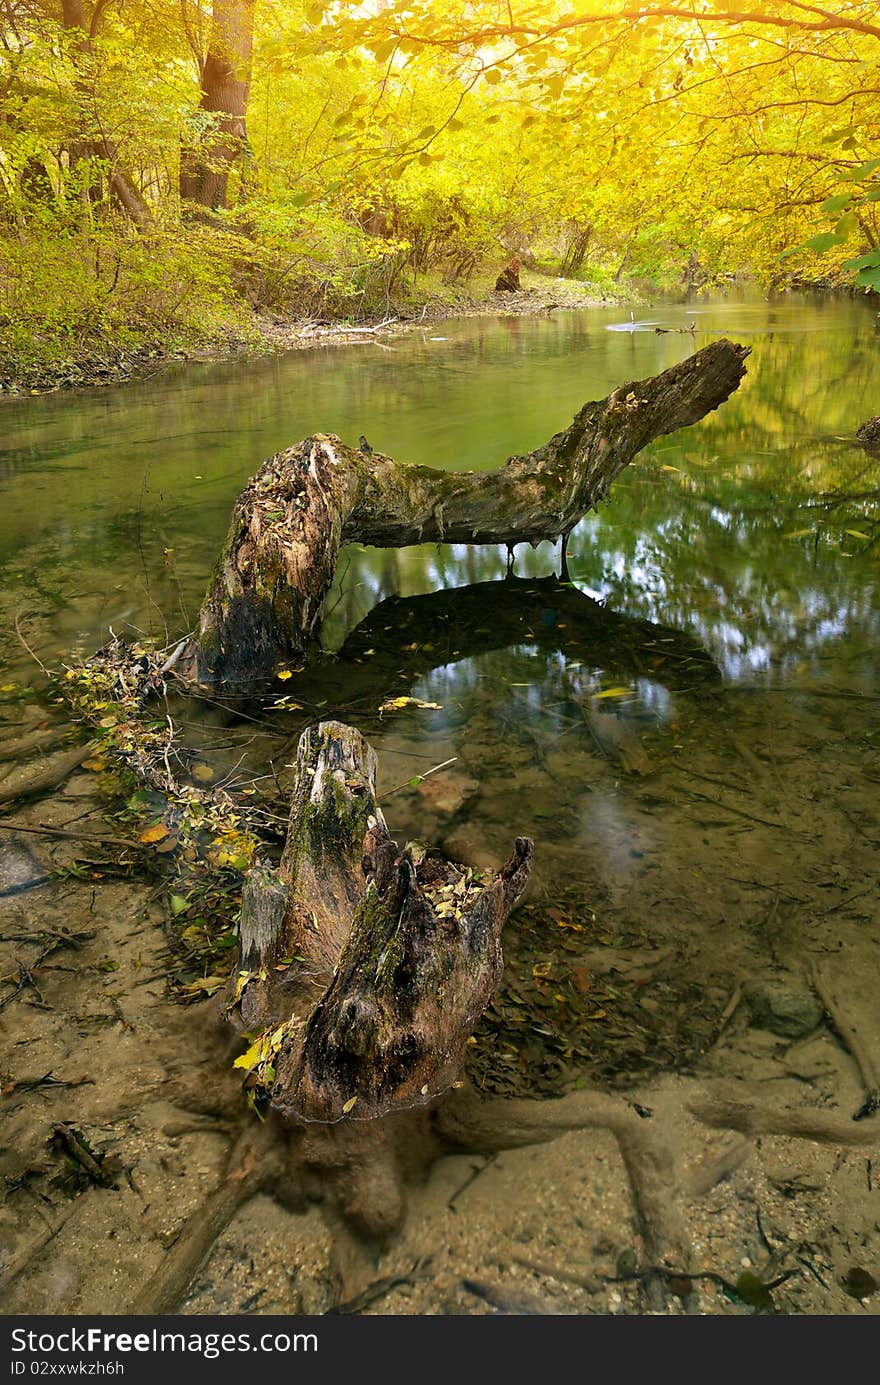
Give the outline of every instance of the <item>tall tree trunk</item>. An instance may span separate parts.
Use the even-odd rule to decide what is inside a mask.
[[[98,160],[105,164],[109,193],[139,230],[144,230],[152,223],[151,213],[130,175],[122,165],[117,147],[99,127],[95,132],[90,132],[70,142],[67,150],[71,169],[82,163]],[[74,60],[77,66],[76,89],[83,113],[94,103],[94,93],[88,78],[88,65],[94,54],[93,42],[108,0],[99,0],[87,9],[85,0],[62,0],[62,24],[64,29],[74,35]],[[101,178],[90,169],[81,191],[85,201],[99,202],[102,194]]]
[[[209,48],[200,73],[201,89],[200,109],[211,122],[197,150],[182,151],[180,182],[181,200],[213,212],[227,206],[229,174],[234,165],[248,153],[246,122],[251,73],[254,23],[256,0],[214,0]]]

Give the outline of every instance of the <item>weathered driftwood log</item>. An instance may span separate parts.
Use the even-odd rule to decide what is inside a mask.
[[[528,882],[532,842],[518,838],[512,858],[498,875],[485,882],[422,848],[398,848],[389,835],[375,792],[376,756],[354,728],[331,722],[307,730],[301,738],[287,841],[278,873],[262,865],[251,871],[242,901],[241,963],[231,1010],[245,1030],[264,1030],[247,1063],[279,1112],[298,1121],[366,1120],[402,1107],[425,1104],[450,1087],[462,1068],[466,1042],[501,976],[501,928]]]
[[[202,682],[244,692],[274,674],[280,665],[301,662],[317,635],[323,602],[333,578],[340,544],[351,541],[386,547],[432,542],[514,544],[564,537],[606,494],[614,478],[650,440],[694,423],[728,398],[742,380],[748,349],[721,339],[656,377],[620,386],[602,401],[585,403],[569,427],[527,456],[512,456],[502,468],[488,472],[454,472],[407,464],[348,446],[332,435],[317,434],[267,460],[237,499],[225,548],[201,611],[199,633],[181,661],[180,670]]]

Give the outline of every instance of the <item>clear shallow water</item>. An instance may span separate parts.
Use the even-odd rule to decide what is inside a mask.
[[[793,909],[793,959],[827,906],[829,881],[848,889],[871,870],[880,831],[873,786],[880,772],[876,652],[880,630],[879,466],[851,441],[859,423],[879,410],[880,346],[876,315],[863,302],[786,299],[778,303],[727,300],[629,313],[614,308],[531,318],[467,319],[391,341],[312,351],[249,363],[185,367],[127,387],[6,402],[0,410],[0,587],[5,614],[3,684],[30,679],[33,667],[12,632],[15,615],[33,649],[51,666],[78,642],[89,653],[113,630],[174,636],[192,626],[238,490],[268,454],[314,431],[332,431],[414,463],[487,469],[548,439],[588,398],[600,399],[621,382],[653,375],[721,334],[752,346],[747,378],[733,398],[696,427],[655,442],[614,484],[609,503],[577,527],[568,549],[575,586],[635,623],[588,624],[554,598],[525,594],[518,624],[498,587],[430,607],[385,605],[356,633],[376,603],[504,579],[504,549],[424,546],[397,551],[346,549],[325,622],[324,642],[344,658],[277,693],[307,702],[306,710],[268,713],[281,734],[262,738],[249,723],[239,741],[222,718],[189,730],[219,774],[288,776],[297,735],[308,716],[335,714],[358,725],[380,752],[380,788],[392,831],[443,845],[453,858],[499,862],[519,833],[536,839],[535,905],[564,902],[565,923],[520,911],[507,932],[508,964],[480,1079],[504,1090],[508,1062],[516,1089],[557,1089],[574,1062],[629,1079],[647,1065],[686,1063],[706,1046],[733,978],[781,962],[779,937],[768,954],[761,922],[773,900]],[[620,941],[673,947],[665,997],[644,1014],[631,994],[582,990],[576,970],[584,948]],[[517,576],[542,578],[558,568],[553,547],[517,549]],[[408,779],[450,759],[459,783],[404,787]],[[380,704],[403,693],[440,706],[382,714]],[[515,1004],[539,1021],[523,1044]]]

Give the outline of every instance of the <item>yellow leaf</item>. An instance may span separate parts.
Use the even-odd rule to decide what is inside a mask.
[[[342,1107],[343,1114],[350,1112],[354,1107],[358,1099],[357,1094],[347,1100]]]
[[[214,777],[214,771],[212,767],[205,763],[200,762],[193,765],[191,772],[194,779],[200,782],[210,782]]]
[[[107,761],[100,757],[93,757],[82,762],[81,768],[95,772],[100,772],[107,768]]]
[[[287,669],[282,669],[277,672],[276,676],[279,680],[286,681],[292,677],[292,672]]]
[[[669,464],[662,464],[662,469],[666,471],[674,472],[679,473],[681,469]]]
[[[254,1042],[249,1049],[235,1060],[233,1066],[237,1068],[242,1068],[249,1072],[261,1062],[265,1056],[264,1047],[264,1036],[260,1035]]]
[[[139,839],[140,843],[149,844],[159,842],[169,835],[169,829],[165,823],[157,823],[140,834]]]
[[[867,534],[853,529],[846,529],[845,533],[852,536],[867,540],[871,537]]]
[[[185,992],[189,994],[194,994],[203,992],[209,995],[213,994],[225,984],[225,978],[216,976],[211,976],[194,981],[184,988]]]
[[[233,1005],[239,1000],[245,987],[251,980],[255,979],[256,974],[252,972],[243,971],[239,973],[236,983],[233,999]]]
[[[811,528],[805,528],[785,533],[782,537],[789,538],[794,538],[813,534],[814,530]]]
[[[385,702],[378,708],[380,715],[386,711],[399,710],[408,707],[415,707],[425,709],[442,710],[442,704],[407,696],[401,696]]]
[[[633,691],[630,687],[619,686],[606,689],[594,695],[596,700],[612,698],[618,698],[631,695]]]
[[[112,715],[107,715],[100,720],[97,724],[100,728],[107,729],[114,727],[117,723],[117,718]]]

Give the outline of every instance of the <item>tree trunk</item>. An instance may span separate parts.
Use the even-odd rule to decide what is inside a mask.
[[[117,147],[98,126],[96,132],[71,141],[67,147],[70,168],[96,160],[105,165],[110,195],[124,211],[139,230],[145,230],[152,223],[152,216],[132,177],[121,164]],[[62,0],[62,25],[65,30],[75,35],[74,51],[77,70],[75,87],[83,114],[95,101],[88,75],[88,65],[94,54],[93,43],[107,0],[97,0],[87,15],[85,0]],[[81,195],[86,202],[101,200],[101,177],[90,168]]]
[[[605,497],[613,479],[652,438],[692,424],[723,402],[742,381],[748,349],[721,339],[656,377],[618,387],[603,401],[585,403],[569,427],[527,456],[512,456],[503,468],[490,472],[453,472],[401,463],[366,448],[352,449],[333,435],[317,434],[269,458],[242,492],[235,505],[226,545],[201,612],[199,634],[180,667],[189,677],[234,693],[249,691],[275,674],[279,667],[301,663],[317,637],[323,601],[331,584],[341,543],[352,542],[388,547],[428,542],[499,544],[535,543],[568,534],[585,513]]]
[[[200,109],[209,123],[197,150],[185,150],[181,156],[180,189],[181,200],[213,212],[227,206],[229,174],[232,168],[249,150],[246,129],[246,118],[250,84],[256,0],[214,0],[209,48],[200,72],[201,92]]]
[[[398,848],[390,837],[375,795],[376,756],[355,729],[330,721],[307,730],[301,738],[286,847],[277,873],[262,864],[249,873],[242,901],[239,966],[229,1013],[244,1030],[265,1029],[242,1063],[279,1113],[299,1123],[363,1121],[400,1109],[427,1104],[450,1087],[461,1071],[467,1041],[502,975],[501,929],[527,884],[532,856],[532,842],[518,838],[512,858],[497,875],[485,881],[420,847]]]

